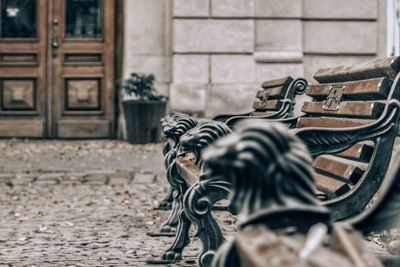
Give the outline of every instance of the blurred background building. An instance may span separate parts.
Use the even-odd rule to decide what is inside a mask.
[[[399,54],[399,0],[57,0],[0,0],[0,97],[0,136],[19,136],[65,138],[85,137],[90,138],[112,138],[116,136],[119,107],[116,83],[127,77],[132,71],[156,75],[158,92],[170,98],[170,109],[193,113],[208,117],[221,113],[241,112],[249,110],[255,94],[263,81],[287,76],[311,78],[317,68],[352,64],[378,57]]]
[[[171,109],[204,114],[210,116],[221,113],[248,111],[262,81],[287,76],[312,78],[313,74],[318,68],[341,65],[348,65],[378,57],[383,57],[399,51],[398,0],[370,0],[170,0],[127,0],[125,4],[125,23],[124,76],[133,71],[156,73],[159,91],[170,96]]]

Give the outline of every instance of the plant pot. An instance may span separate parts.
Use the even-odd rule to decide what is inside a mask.
[[[136,144],[157,143],[161,141],[162,139],[160,119],[165,116],[166,110],[166,101],[161,100],[157,101],[128,100],[123,102],[123,106],[126,123],[127,131],[127,136],[129,144]]]

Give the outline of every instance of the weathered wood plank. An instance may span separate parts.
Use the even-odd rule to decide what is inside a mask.
[[[325,102],[305,102],[302,108],[302,112],[310,114],[318,115],[328,115],[342,117],[372,118],[375,119],[379,117],[384,109],[385,104],[379,102],[371,101],[345,101],[340,103],[337,111],[333,110],[324,110]]]
[[[392,57],[367,61],[366,62],[350,66],[342,66],[330,68],[322,69],[318,70],[314,75],[314,79],[321,83],[341,82],[375,78],[382,77],[386,77],[390,79],[394,79],[397,74],[400,70],[400,57]]]
[[[269,100],[265,101],[258,101],[254,102],[253,107],[253,109],[258,110],[256,111],[263,110],[278,110],[280,107],[282,103],[278,100]]]
[[[316,174],[315,177],[315,184],[318,190],[319,190],[328,194],[328,197],[332,197],[332,195],[339,196],[344,194],[350,190],[351,189],[349,185],[348,184],[330,177],[320,174]]]
[[[375,148],[371,145],[363,143],[359,143],[344,151],[336,155],[341,157],[360,161],[365,163],[369,162],[372,156],[374,149]]]
[[[357,183],[362,176],[364,171],[356,165],[326,157],[327,156],[318,156],[313,162],[313,166],[318,172],[323,174],[334,178],[338,178],[344,182],[348,183],[350,182],[354,184]]]
[[[369,100],[373,99],[377,100],[380,99],[382,100],[387,98],[392,84],[392,80],[385,78],[375,78],[377,79],[372,79],[360,81],[356,81],[340,83],[333,83],[313,85],[309,86],[306,92],[307,95],[317,100],[324,100],[329,95],[330,89],[334,86],[345,86],[345,89],[343,91],[343,99],[352,100]]]
[[[294,79],[292,77],[288,76],[287,77],[279,78],[281,79],[270,80],[263,82],[262,87],[263,88],[265,89],[274,87],[283,86],[289,86],[290,84]]]
[[[200,174],[200,170],[198,166],[195,163],[195,157],[193,153],[188,153],[183,156],[178,158],[177,157],[176,163],[177,169],[180,175],[186,182],[189,185],[196,183]]]
[[[299,119],[297,124],[297,128],[310,127],[316,127],[337,128],[344,128],[360,126],[368,124],[374,122],[374,120],[355,119],[347,118],[322,117],[303,117]]]
[[[274,87],[258,91],[256,97],[260,99],[263,99],[264,97],[268,97],[268,99],[281,99],[285,96],[288,89],[288,87],[282,86],[276,86],[278,87]]]
[[[270,115],[276,112],[266,111],[256,111],[254,112],[253,112],[249,115],[252,116],[265,116]]]

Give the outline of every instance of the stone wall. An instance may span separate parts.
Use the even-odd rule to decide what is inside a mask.
[[[203,114],[209,117],[221,113],[241,112],[249,110],[255,94],[262,81],[289,75],[296,77],[303,76],[310,79],[317,68],[346,64],[352,64],[378,56],[385,56],[385,40],[386,18],[384,1],[374,0],[125,0],[126,5],[125,46],[125,74],[132,70],[155,73],[161,94],[169,94],[171,109],[176,110]]]

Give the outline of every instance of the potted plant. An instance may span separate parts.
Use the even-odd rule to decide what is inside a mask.
[[[123,101],[123,108],[125,117],[127,133],[127,138],[129,143],[134,144],[155,143],[161,141],[161,134],[160,119],[165,116],[166,108],[166,98],[157,94],[154,85],[155,78],[153,74],[148,75],[139,73],[131,73],[128,79],[123,82],[122,87],[125,93],[132,98]]]

